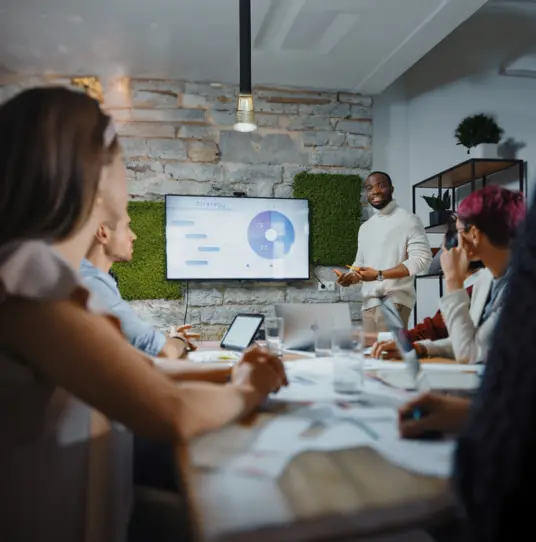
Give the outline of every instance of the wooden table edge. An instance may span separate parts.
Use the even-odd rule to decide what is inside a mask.
[[[304,519],[268,526],[261,526],[255,530],[235,531],[206,538],[211,542],[248,542],[252,540],[256,542],[308,542],[313,539],[317,542],[330,542],[356,540],[362,537],[374,537],[401,533],[421,529],[427,529],[445,522],[454,518],[456,508],[453,496],[450,490],[435,498],[424,500],[418,500],[396,505],[381,507],[373,507],[351,514],[332,514],[312,519]]]

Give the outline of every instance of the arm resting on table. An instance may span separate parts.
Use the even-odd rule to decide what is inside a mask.
[[[33,301],[11,297],[0,306],[0,341],[4,348],[17,358],[22,359],[38,373],[56,385],[63,388],[112,419],[120,422],[142,437],[172,441],[181,441],[214,429],[234,420],[254,407],[260,399],[257,393],[246,386],[220,385],[198,382],[176,384],[154,369],[147,358],[128,343],[110,319],[90,312],[73,300],[49,301]],[[29,341],[28,330],[33,330]]]

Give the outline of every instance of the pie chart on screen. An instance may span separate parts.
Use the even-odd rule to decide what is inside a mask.
[[[248,228],[248,241],[253,251],[259,256],[266,259],[280,259],[286,256],[290,251],[295,240],[295,231],[292,222],[283,214],[277,211],[266,210],[256,215],[251,221]]]

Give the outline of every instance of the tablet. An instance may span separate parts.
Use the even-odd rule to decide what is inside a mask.
[[[221,348],[232,350],[241,351],[245,349],[253,343],[264,321],[264,316],[260,314],[239,314],[234,319],[222,340],[221,344]]]

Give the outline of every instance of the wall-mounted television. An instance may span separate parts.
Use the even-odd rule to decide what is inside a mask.
[[[304,199],[289,199],[166,195],[166,262],[168,279],[191,280],[302,280],[309,278],[309,210],[308,201]]]

